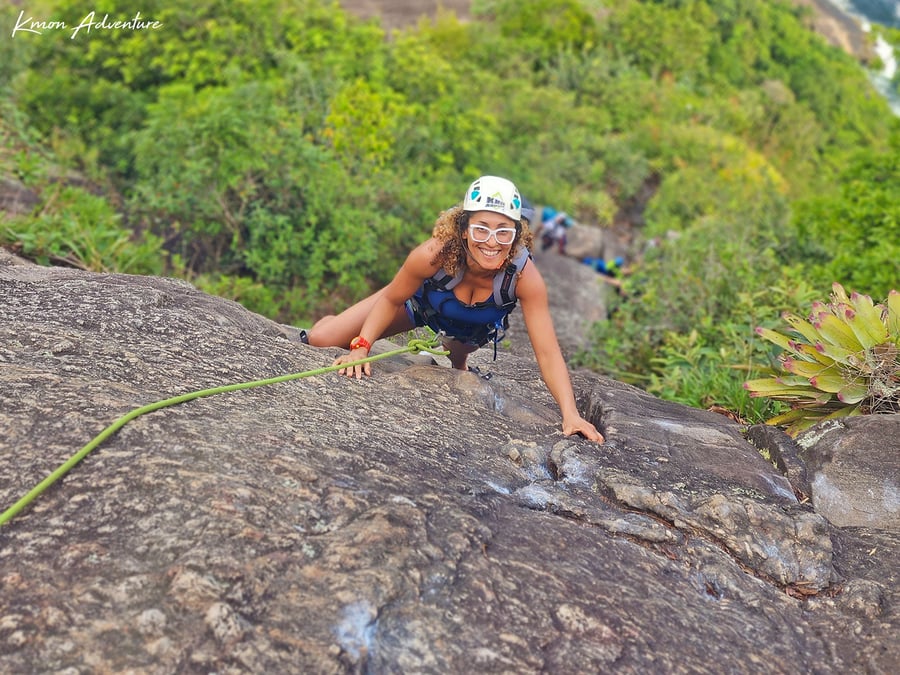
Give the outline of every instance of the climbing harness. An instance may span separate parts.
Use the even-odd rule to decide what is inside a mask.
[[[435,335],[429,339],[411,339],[405,347],[346,363],[271,378],[216,387],[187,393],[148,404],[130,411],[116,420],[13,505],[0,515],[0,527],[18,514],[45,490],[67,473],[87,455],[130,421],[144,414],[199,398],[245,389],[284,382],[322,374],[359,365],[405,353],[413,353],[426,352],[437,355],[447,355],[449,352],[437,348],[441,335]]]
[[[406,305],[411,320],[418,326],[427,326],[437,332],[443,332],[450,337],[464,343],[481,346],[493,341],[494,361],[497,357],[497,345],[503,338],[508,327],[508,315],[518,305],[515,291],[517,278],[531,257],[530,251],[523,247],[516,257],[507,264],[503,271],[494,276],[492,294],[487,300],[470,305],[463,304],[452,291],[463,279],[466,270],[460,268],[454,277],[442,269],[426,280]]]

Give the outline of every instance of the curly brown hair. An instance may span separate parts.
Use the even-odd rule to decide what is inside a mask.
[[[441,213],[435,223],[432,234],[437,239],[443,243],[441,249],[430,263],[440,265],[449,275],[454,276],[460,268],[465,266],[466,256],[465,243],[462,236],[468,227],[470,212],[464,211],[461,205],[457,205]],[[516,221],[517,233],[508,253],[506,263],[509,264],[516,256],[522,247],[532,250],[533,243],[533,236],[527,220]]]

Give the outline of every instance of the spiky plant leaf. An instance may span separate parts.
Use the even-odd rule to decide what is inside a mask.
[[[816,341],[819,337],[818,333],[813,325],[809,322],[795,314],[786,311],[782,316],[787,323],[791,326],[793,330],[804,337],[809,343]]]
[[[825,405],[832,400],[832,394],[817,389],[811,386],[786,386],[774,381],[751,380],[743,385],[749,392],[749,396],[753,398],[768,397],[789,403]]]
[[[891,290],[888,296],[885,309],[885,316],[883,317],[889,333],[893,336],[896,344],[900,345],[900,292],[895,290]]]
[[[803,343],[791,342],[795,354],[805,361],[812,363],[817,363],[826,367],[835,365],[835,360],[829,356],[826,352],[818,350],[815,346]]]
[[[802,376],[788,375],[783,374],[776,376],[777,381],[785,385],[792,386],[810,386],[810,379]]]
[[[831,412],[821,419],[826,420],[837,419],[850,416],[857,416],[861,414],[861,410],[859,405],[846,405],[848,406],[843,406]]]
[[[846,404],[855,404],[864,400],[869,395],[869,388],[863,383],[850,382],[844,385],[837,393],[838,400]]]
[[[786,426],[786,431],[789,435],[794,436],[821,421],[836,419],[860,414],[859,406],[843,406],[837,409],[829,411],[822,409],[796,408],[769,419],[765,424],[776,426]]]
[[[860,350],[851,350],[829,343],[824,343],[820,341],[815,344],[815,349],[821,353],[827,356],[836,363],[844,365],[849,365],[854,357],[859,354]]]
[[[808,378],[805,386],[809,389],[804,389],[804,385],[800,385],[791,383],[786,384],[778,378],[762,378],[745,381],[743,384],[744,389],[750,391],[752,396],[756,395],[761,396],[769,396],[775,394],[800,392],[815,393],[816,390],[808,384]]]
[[[792,351],[789,343],[791,342],[789,338],[773,330],[763,327],[756,327],[755,332],[760,336],[787,351]]]
[[[849,303],[849,299],[843,286],[837,282],[832,283],[832,296],[835,303]]]
[[[841,374],[832,374],[820,374],[809,379],[809,384],[819,390],[831,393],[837,393],[843,390],[847,384],[844,378]]]
[[[829,311],[823,311],[818,313],[814,316],[813,323],[814,327],[818,330],[821,337],[828,343],[842,348],[852,352],[858,352],[864,348],[848,324]]]
[[[816,410],[810,410],[802,408],[796,408],[788,412],[774,417],[768,420],[767,424],[775,426],[785,426],[785,432],[794,437],[828,416],[824,412]]]
[[[804,408],[797,407],[799,408],[793,408],[785,412],[770,418],[766,423],[770,425],[777,426],[784,425],[803,418],[809,415],[809,411]]]
[[[808,378],[814,377],[818,375],[832,373],[836,371],[833,364],[828,365],[819,363],[811,363],[807,361],[787,357],[782,360],[782,364],[785,370],[790,373]]]
[[[863,315],[869,321],[881,325],[880,305],[876,311],[876,305],[869,295],[859,293],[855,291],[851,293],[850,302],[857,314]]]
[[[873,321],[872,314],[867,311],[859,312],[854,308],[845,306],[844,313],[846,323],[848,324],[864,349],[869,349],[874,346],[882,343],[887,340],[887,331],[885,325],[880,321],[880,316]]]

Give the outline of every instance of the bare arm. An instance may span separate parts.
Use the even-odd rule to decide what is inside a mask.
[[[558,343],[549,309],[546,284],[534,264],[527,264],[522,272],[516,287],[516,293],[521,305],[530,340],[544,381],[560,408],[562,415],[562,428],[566,435],[580,433],[588,439],[600,443],[604,443],[604,438],[595,427],[581,416],[577,409],[568,369]]]
[[[442,245],[436,239],[432,238],[417,247],[411,252],[391,282],[377,294],[377,299],[363,322],[359,335],[371,344],[386,334],[398,313],[403,310],[404,303],[413,295],[423,282],[437,271],[437,266],[431,262]],[[335,365],[365,358],[368,354],[368,349],[359,347],[333,361]],[[371,375],[370,363],[341,370],[338,373],[359,377],[363,374]]]

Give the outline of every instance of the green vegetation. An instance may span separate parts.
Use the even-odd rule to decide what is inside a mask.
[[[530,200],[564,208],[582,221],[608,227],[626,210],[646,202],[635,262],[609,320],[595,326],[592,346],[576,362],[692,406],[721,405],[754,422],[772,416],[780,404],[749,395],[742,382],[758,376],[772,354],[752,336],[757,325],[773,330],[779,315],[806,305],[836,281],[878,298],[896,287],[900,242],[900,130],[886,103],[872,91],[860,66],[804,27],[804,11],[783,0],[475,0],[467,24],[448,14],[387,36],[376,22],[355,19],[327,0],[148,0],[140,7],[141,19],[162,21],[160,29],[72,31],[88,10],[74,0],[43,0],[28,7],[35,21],[65,21],[69,27],[18,33],[0,45],[0,178],[15,179],[38,196],[32,212],[0,221],[0,243],[40,261],[95,269],[180,276],[280,321],[302,324],[356,300],[387,282],[409,249],[428,235],[437,212],[451,205],[475,174],[510,175]],[[96,3],[96,19],[130,20],[135,7],[119,0]]]
[[[779,366],[770,377],[747,381],[744,386],[754,396],[789,402],[790,409],[767,422],[787,425],[788,432],[795,435],[821,420],[877,412],[900,413],[900,292],[892,291],[884,304],[875,305],[869,296],[853,292],[849,297],[841,284],[834,283],[831,303],[814,303],[808,320],[787,312],[784,317],[795,337],[791,338],[772,330],[761,328],[756,332],[785,351],[778,358]]]

